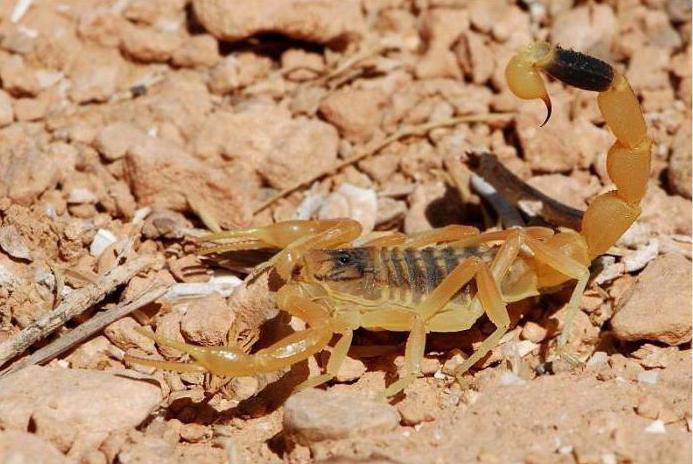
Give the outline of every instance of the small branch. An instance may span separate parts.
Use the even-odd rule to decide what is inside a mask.
[[[147,289],[132,300],[116,306],[95,315],[68,333],[62,335],[53,342],[11,365],[6,369],[0,372],[0,377],[7,375],[34,364],[44,364],[100,331],[106,326],[165,295],[169,286],[158,284]]]
[[[8,361],[21,354],[37,341],[44,338],[60,327],[66,322],[79,315],[104,298],[117,287],[127,282],[138,273],[160,263],[160,258],[150,255],[144,255],[136,258],[108,272],[96,282],[71,293],[53,310],[25,328],[15,336],[0,345],[0,367]]]
[[[493,121],[512,117],[513,113],[489,113],[487,114],[463,116],[414,126],[404,127],[400,129],[373,146],[344,160],[336,165],[279,192],[267,200],[254,210],[254,215],[262,211],[279,200],[325,176],[336,173],[346,167],[354,164],[376,154],[389,145],[405,137],[425,134],[434,129],[452,126],[463,123],[476,122]]]

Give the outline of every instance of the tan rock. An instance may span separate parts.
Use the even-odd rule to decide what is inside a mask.
[[[181,332],[181,323],[182,315],[176,311],[171,311],[158,319],[155,332],[158,335],[180,342],[186,342]],[[158,350],[166,359],[174,359],[180,357],[183,353],[178,350],[168,347],[162,345],[158,345]]]
[[[667,254],[651,262],[639,277],[631,292],[621,298],[611,322],[615,334],[619,339],[628,341],[643,340],[657,341],[671,345],[677,345],[690,342],[691,338],[691,266],[689,261],[680,254]]]
[[[263,57],[250,52],[243,52],[234,55],[230,55],[216,64],[210,71],[210,79],[208,84],[210,91],[216,94],[225,94],[233,90],[247,86],[267,75],[272,66],[272,61],[266,57]]]
[[[354,143],[363,143],[369,140],[380,125],[382,118],[382,112],[385,101],[385,95],[379,90],[344,89],[333,93],[324,99],[320,105],[319,109],[323,117],[338,128],[343,137]]]
[[[41,437],[49,441],[63,453],[67,453],[74,442],[77,432],[69,423],[55,417],[55,415],[44,411],[38,411],[31,416],[31,428],[37,436]]]
[[[298,0],[259,0],[250,4],[244,1],[212,0],[193,0],[193,6],[196,16],[202,25],[213,35],[221,40],[234,41],[240,40],[262,32],[273,32],[282,34],[293,38],[321,43],[327,43],[340,40],[352,40],[361,36],[366,28],[359,2],[354,0],[320,0],[309,2]]]
[[[181,46],[174,50],[172,57],[173,64],[183,67],[193,67],[204,68],[213,66],[221,59],[218,48],[218,44],[216,40],[213,36],[206,34],[201,34],[188,37],[182,42]]]
[[[669,85],[668,68],[671,54],[657,47],[649,46],[637,48],[631,56],[626,76],[634,90],[644,89],[655,90]]]
[[[363,361],[347,356],[340,368],[335,378],[336,381],[341,382],[352,382],[359,379],[366,371],[367,369]]]
[[[12,104],[12,99],[5,91],[0,89],[0,127],[6,126],[12,123],[14,119],[14,112]]]
[[[81,52],[69,72],[72,83],[69,90],[69,96],[74,103],[101,102],[106,101],[116,92],[121,73],[121,67],[123,60],[117,50],[106,53],[102,51]]]
[[[524,340],[528,340],[535,343],[539,343],[545,339],[547,335],[548,331],[545,327],[529,320],[522,329],[521,336]]]
[[[220,170],[213,168],[194,158],[174,144],[156,139],[148,138],[142,143],[130,148],[125,159],[125,175],[135,196],[141,204],[151,205],[158,208],[186,211],[190,209],[188,199],[191,194],[206,206],[220,224],[225,227],[235,227],[248,225],[251,213],[246,191],[229,184],[228,179]],[[156,176],[151,175],[156,172]]]
[[[121,47],[124,52],[136,59],[146,62],[164,62],[170,59],[174,51],[180,47],[182,42],[182,37],[178,32],[160,31],[147,27],[131,26],[123,36]]]
[[[435,419],[433,413],[436,409],[437,405],[437,400],[435,394],[430,390],[418,390],[413,387],[407,389],[405,398],[396,405],[398,411],[401,416],[402,424],[412,426],[425,422],[429,422]]]
[[[205,346],[226,345],[227,343],[226,339],[229,329],[234,322],[235,316],[233,309],[227,305],[226,301],[221,295],[213,294],[204,298],[198,299],[190,302],[184,315],[181,320],[180,329],[185,338],[192,343]]]
[[[60,179],[60,172],[51,155],[34,140],[29,139],[24,135],[16,138],[9,134],[0,135],[0,195],[7,196],[13,201],[23,205],[29,205],[45,191],[53,188]],[[41,165],[41,169],[35,168]]]
[[[123,16],[132,21],[138,23],[153,25],[167,21],[175,21],[179,15],[183,15],[186,2],[179,0],[130,0],[123,12]]]
[[[8,430],[0,431],[0,462],[10,464],[28,464],[32,463],[53,464],[65,464],[69,461],[61,452],[52,445],[33,434],[20,431]]]
[[[0,421],[3,427],[25,430],[28,426],[30,418],[37,413],[59,420],[75,430],[87,433],[107,433],[119,429],[135,427],[145,419],[160,400],[160,389],[156,384],[127,377],[127,370],[120,375],[95,371],[66,369],[49,367],[30,366],[0,380],[0,388],[3,393],[0,399]]]
[[[535,176],[529,179],[527,183],[550,197],[562,203],[577,209],[582,210],[586,209],[586,199],[592,194],[596,193],[593,189],[589,189],[588,186],[574,178],[559,174],[548,174],[550,175]]]
[[[667,177],[672,191],[691,200],[691,197],[691,134],[690,125],[686,125],[682,130],[678,131],[674,138],[672,146],[672,151],[667,172]]]
[[[37,121],[43,119],[46,114],[48,103],[45,99],[37,98],[18,98],[14,100],[14,112],[15,116],[18,121]]]
[[[137,332],[137,329],[144,330],[141,325],[131,317],[125,317],[109,325],[104,329],[104,333],[109,340],[116,346],[124,351],[131,349],[139,349],[149,353],[154,353],[155,349],[154,342],[149,338]]]
[[[458,61],[469,63],[465,68],[465,74],[471,74],[472,80],[475,84],[481,84],[487,81],[493,74],[495,63],[492,57],[492,51],[487,45],[483,35],[470,31],[465,34],[466,43],[466,47],[460,47],[456,48]]]
[[[103,156],[108,160],[111,161],[124,157],[131,146],[141,142],[146,136],[145,132],[130,123],[124,122],[116,122],[103,127],[99,132],[94,142],[94,148]]]
[[[380,432],[386,432],[395,428],[399,421],[399,416],[394,408],[386,403],[372,400],[365,397],[353,394],[311,389],[296,394],[289,398],[285,405],[283,422],[284,430],[300,443],[307,444],[324,440],[332,440],[341,439],[362,434],[372,434]]]
[[[652,225],[653,229],[661,234],[691,234],[691,200],[682,197],[677,195],[669,195],[661,188],[653,182],[649,183],[647,192],[641,203],[642,212],[639,220]]]
[[[323,56],[317,53],[307,52],[301,49],[296,49],[292,48],[283,53],[281,59],[282,71],[290,80],[298,82],[315,78],[321,74],[325,69],[325,65]]]
[[[581,51],[606,60],[610,59],[611,46],[614,34],[618,29],[614,12],[611,6],[606,4],[591,4],[565,10],[556,17],[551,28],[551,43],[558,44],[565,48]]]
[[[239,113],[217,112],[205,121],[193,143],[197,156],[208,157],[219,154],[247,165],[254,169],[275,188],[283,188],[294,184],[297,180],[307,178],[332,167],[337,158],[338,134],[332,126],[323,122],[300,117],[292,119],[289,113],[274,107],[263,106]]]
[[[2,88],[11,94],[17,96],[37,96],[41,89],[39,81],[34,70],[28,67],[21,56],[17,55],[12,55],[0,62],[0,79],[2,82]]]
[[[432,78],[437,77],[458,79],[462,77],[460,68],[455,55],[450,49],[462,33],[469,28],[469,18],[467,10],[435,8],[428,11],[423,19],[421,34],[427,44],[427,49],[425,54],[416,66],[416,76],[420,79]]]

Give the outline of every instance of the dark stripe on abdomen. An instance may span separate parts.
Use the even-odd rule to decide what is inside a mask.
[[[425,277],[427,293],[429,293],[439,285],[447,273],[442,269],[440,267],[438,263],[438,250],[434,248],[430,247],[420,251],[425,267]]]
[[[412,248],[408,248],[403,250],[409,284],[410,288],[414,294],[414,296],[419,295],[423,295],[426,291],[426,282],[424,273],[425,271],[419,267],[417,262],[418,260],[419,251]]]

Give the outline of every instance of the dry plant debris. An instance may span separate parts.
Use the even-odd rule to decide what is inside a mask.
[[[682,0],[609,0],[600,3],[538,0],[367,1],[71,0],[0,0],[0,363],[0,462],[402,463],[493,462],[549,463],[691,462],[691,5]],[[294,218],[353,216],[376,234],[394,229],[408,233],[454,223],[490,228],[517,218],[496,217],[493,200],[475,181],[466,152],[492,152],[512,174],[552,198],[579,210],[610,187],[604,157],[612,138],[603,125],[593,96],[550,82],[555,117],[541,130],[542,105],[522,104],[508,92],[502,72],[511,54],[531,39],[545,39],[601,57],[624,71],[641,101],[654,145],[650,183],[640,219],[596,265],[573,328],[571,349],[586,362],[579,368],[544,363],[544,353],[554,344],[566,295],[562,293],[512,305],[513,328],[461,387],[448,375],[490,331],[484,320],[466,333],[431,335],[422,376],[390,405],[372,401],[402,366],[403,339],[395,334],[357,332],[356,345],[333,384],[288,398],[292,387],[326,364],[327,353],[289,370],[252,378],[225,379],[194,373],[180,374],[124,365],[124,355],[179,361],[179,352],[157,347],[136,331],[143,328],[178,340],[203,344],[230,344],[249,352],[301,327],[301,322],[277,313],[268,279],[241,281],[256,261],[211,263],[194,257],[192,238],[211,230],[258,225]],[[543,206],[511,198],[528,218]]]

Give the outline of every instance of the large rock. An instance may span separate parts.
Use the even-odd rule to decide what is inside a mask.
[[[343,439],[354,435],[389,431],[395,428],[399,422],[399,415],[395,409],[385,402],[372,400],[359,395],[311,389],[293,395],[286,403],[283,422],[285,430],[300,443],[307,443],[328,440]]]
[[[199,201],[206,206],[222,227],[232,227],[247,226],[251,216],[248,192],[240,186],[230,182],[221,169],[216,169],[193,157],[174,143],[148,137],[138,144],[130,148],[126,157],[125,172],[131,188],[139,202],[158,208],[171,209],[179,211],[189,211],[192,201]]]
[[[352,40],[361,36],[365,28],[365,22],[360,7],[360,2],[356,0],[255,0],[250,2],[241,0],[193,0],[193,6],[196,17],[205,28],[218,39],[230,41],[241,40],[259,33],[270,32],[279,33],[293,38],[321,43],[326,43],[338,40]]]
[[[659,341],[671,345],[678,345],[691,341],[691,263],[680,254],[667,254],[651,262],[640,276],[629,294],[623,296],[611,323],[615,334],[619,339],[628,341],[645,340]]]
[[[117,430],[135,427],[145,420],[161,399],[160,389],[155,383],[98,371],[31,366],[0,380],[0,428],[26,430],[33,416],[41,416],[44,424],[48,418],[52,418],[66,428],[89,433],[108,433]]]

